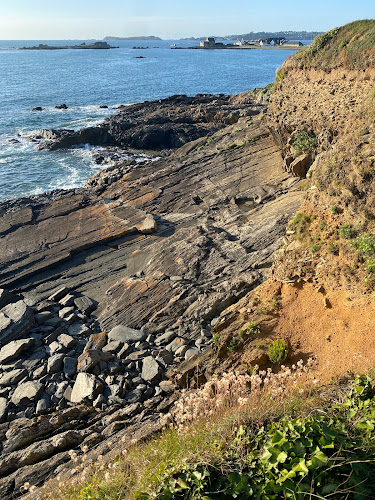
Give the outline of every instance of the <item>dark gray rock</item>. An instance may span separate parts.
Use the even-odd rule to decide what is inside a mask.
[[[77,359],[72,357],[65,357],[63,361],[63,370],[66,375],[70,376],[70,377],[75,375],[77,371]]]
[[[117,353],[126,346],[128,347],[130,347],[126,344],[123,345],[121,342],[117,341],[116,342],[114,341],[109,343],[102,348],[103,352],[107,352],[115,354],[116,353]]]
[[[118,325],[111,330],[108,335],[108,341],[117,341],[130,344],[142,341],[147,337],[146,333],[139,330],[136,330],[122,325]]]
[[[16,405],[24,406],[38,399],[40,395],[43,391],[44,387],[40,382],[34,381],[29,381],[19,385],[14,392],[11,398],[11,402]]]
[[[35,320],[38,325],[42,325],[47,320],[53,318],[53,313],[50,311],[42,311],[44,312],[37,313],[35,316]]]
[[[19,339],[24,337],[29,329],[34,325],[34,315],[32,310],[22,299],[14,303],[11,303],[1,309],[0,316],[0,343],[3,345],[11,341]]]
[[[73,347],[77,344],[77,340],[71,336],[66,334],[61,334],[63,335],[58,336],[57,341],[67,349],[71,349]]]
[[[58,301],[60,305],[64,308],[70,307],[74,305],[74,302],[75,296],[71,294],[68,294]]]
[[[62,287],[60,288],[50,296],[49,295],[48,300],[52,301],[57,302],[60,300],[69,293],[70,289],[66,287]]]
[[[155,343],[157,345],[161,345],[170,343],[177,335],[176,332],[172,331],[166,331],[165,333],[161,335],[156,338]]]
[[[74,303],[77,309],[83,313],[84,315],[89,316],[96,309],[96,305],[94,301],[88,297],[86,296],[82,296],[75,299],[74,298]]]
[[[36,414],[39,415],[45,414],[49,409],[51,405],[51,400],[49,395],[47,394],[43,394],[41,398],[39,400],[36,407]]]
[[[41,361],[47,358],[47,354],[45,350],[43,349],[42,349],[32,354],[26,359],[22,361],[22,365],[26,370],[30,371],[39,366]]]
[[[27,371],[24,369],[16,369],[9,372],[4,373],[0,378],[0,386],[5,386],[7,387],[13,385],[17,383],[23,378],[27,375]]]
[[[161,378],[162,372],[161,368],[157,361],[151,356],[147,356],[149,357],[144,358],[142,366],[142,372],[141,376],[143,380],[150,382],[154,382]]]
[[[63,364],[64,354],[56,354],[48,358],[47,367],[47,371],[50,375],[51,374],[57,373],[63,370]]]
[[[21,353],[27,350],[35,344],[35,340],[30,338],[28,339],[14,340],[8,343],[8,344],[1,348],[0,353],[0,364],[8,363],[9,362],[20,357]]]
[[[9,304],[13,303],[19,300],[19,297],[12,293],[4,289],[0,288],[0,309],[1,309]]]

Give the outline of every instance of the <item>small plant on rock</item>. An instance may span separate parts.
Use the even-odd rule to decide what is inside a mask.
[[[229,352],[235,352],[237,350],[238,346],[238,341],[236,337],[233,337],[230,341],[227,348]]]
[[[212,342],[216,345],[218,344],[220,339],[220,335],[216,333],[216,335],[215,333],[212,337]]]
[[[351,224],[342,224],[339,228],[339,236],[345,239],[350,239],[354,237],[355,236],[355,232]]]
[[[272,343],[269,347],[268,353],[270,361],[274,364],[281,364],[287,358],[288,354],[288,350],[287,345],[284,339],[278,339],[273,342]]]
[[[314,151],[318,144],[316,137],[312,134],[306,131],[299,131],[294,134],[292,145],[295,150],[299,153],[310,153]]]

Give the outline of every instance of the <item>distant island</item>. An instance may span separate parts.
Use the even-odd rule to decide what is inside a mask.
[[[224,36],[215,36],[215,39],[221,41],[225,40],[244,39],[249,39],[251,40],[272,38],[299,40],[311,40],[318,35],[322,34],[322,32],[292,31],[281,31],[279,32],[251,32],[244,34],[240,34]],[[204,41],[207,37],[190,37],[188,38],[181,38],[181,40]]]
[[[40,44],[37,46],[25,47],[21,47],[20,50],[53,50],[76,49],[111,49],[119,47],[114,47],[105,42],[96,42],[88,44],[84,42],[79,45],[67,46],[52,46],[45,44]]]
[[[162,40],[161,38],[154,36],[143,36],[125,37],[107,36],[102,40],[153,40],[155,41]]]

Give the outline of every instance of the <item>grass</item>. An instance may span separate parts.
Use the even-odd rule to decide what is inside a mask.
[[[363,69],[374,66],[375,58],[375,21],[371,19],[353,22],[341,27],[333,29],[315,38],[311,45],[300,51],[288,59],[283,67],[285,71],[288,67],[304,69],[309,68],[330,69],[334,68]]]
[[[184,427],[183,433],[174,428],[167,428],[150,440],[126,448],[126,454],[117,443],[119,455],[117,459],[109,463],[101,462],[95,463],[91,469],[87,468],[76,484],[61,483],[51,491],[52,485],[48,485],[48,493],[42,498],[50,500],[123,500],[136,498],[137,492],[155,492],[165,477],[191,464],[203,467],[221,463],[220,467],[226,468],[226,452],[233,444],[233,440],[240,425],[246,425],[254,436],[265,423],[278,420],[285,415],[305,415],[318,405],[324,407],[325,403],[314,389],[305,387],[303,391],[293,389],[283,396],[275,398],[265,391],[260,391],[245,407],[226,409],[210,417],[200,418]]]
[[[316,389],[303,384],[276,398],[263,389],[245,405],[204,418],[200,418],[186,425],[182,432],[167,428],[158,436],[149,441],[129,448],[126,454],[120,454],[121,458],[88,475],[84,481],[72,487],[62,486],[58,493],[50,490],[46,498],[57,500],[76,500],[177,499],[252,498],[256,499],[301,498],[370,498],[375,484],[375,442],[372,435],[375,422],[375,392],[373,380],[367,376],[357,377],[351,386],[335,383],[325,389]],[[222,493],[213,495],[214,490]]]

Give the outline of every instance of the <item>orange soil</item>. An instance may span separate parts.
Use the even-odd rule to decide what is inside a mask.
[[[375,336],[374,332],[375,316],[375,304],[370,295],[356,296],[342,290],[325,290],[308,283],[302,283],[297,285],[283,284],[281,288],[281,304],[273,330],[276,337],[290,340],[292,348],[293,359],[305,358],[311,355],[316,355],[318,362],[316,374],[319,381],[326,382],[330,379],[350,373],[364,373],[375,365]],[[265,288],[274,288],[274,284],[267,282]]]

